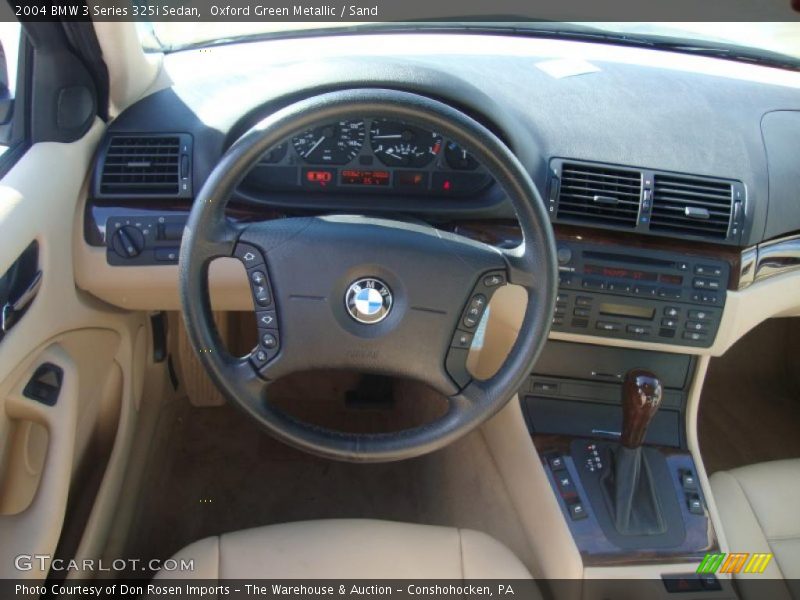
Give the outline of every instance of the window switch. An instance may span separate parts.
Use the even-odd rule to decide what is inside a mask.
[[[695,475],[690,471],[683,471],[681,474],[681,484],[684,490],[689,492],[696,491],[698,487]]]
[[[574,502],[568,505],[570,517],[573,521],[581,520],[588,517],[588,515],[582,502],[578,501],[579,502]]]
[[[562,456],[555,455],[548,458],[549,465],[554,472],[561,470],[565,468],[564,461]]]
[[[575,487],[571,477],[566,470],[560,470],[553,473],[555,479],[559,489],[563,495],[573,494],[575,491]]]
[[[697,515],[704,515],[704,509],[703,504],[700,498],[697,494],[690,494],[686,496],[687,502],[687,506],[690,513]]]

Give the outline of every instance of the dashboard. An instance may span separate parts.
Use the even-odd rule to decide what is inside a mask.
[[[727,336],[728,300],[759,277],[796,268],[800,229],[799,177],[794,150],[800,142],[800,73],[719,59],[599,44],[493,35],[407,33],[276,40],[214,47],[213,52],[179,52],[165,57],[164,68],[172,81],[125,109],[110,125],[100,149],[84,217],[84,239],[95,262],[84,274],[84,287],[110,302],[133,308],[178,308],[174,271],[181,235],[191,203],[227,149],[248,129],[283,107],[314,94],[353,87],[395,88],[435,98],[463,111],[497,134],[524,165],[546,204],[559,243],[560,292],[551,326],[566,339],[611,339],[654,349],[672,346],[685,351],[714,347]],[[328,123],[290,137],[265,153],[236,188],[229,205],[229,218],[243,221],[335,213],[388,214],[393,218],[423,221],[497,246],[512,247],[520,240],[513,213],[502,190],[464,148],[435,132],[368,114],[353,120]],[[223,306],[244,308],[239,299]],[[565,68],[544,68],[555,61]]]

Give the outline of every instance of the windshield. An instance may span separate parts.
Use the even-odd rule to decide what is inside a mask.
[[[481,23],[463,23],[473,29],[484,24],[487,29],[512,27],[521,31],[542,31],[556,34],[560,31],[564,32],[589,34],[594,32],[632,41],[638,40],[701,43],[709,47],[735,47],[752,50],[756,54],[763,52],[777,53],[800,60],[800,23],[687,22],[661,23],[627,22],[558,23],[553,22]],[[158,51],[173,51],[185,48],[228,42],[253,37],[257,38],[302,35],[311,35],[321,30],[376,31],[414,27],[423,30],[427,28],[458,28],[459,23],[438,22],[434,23],[320,22],[229,22],[183,23],[155,22],[139,24],[142,41],[146,49]]]

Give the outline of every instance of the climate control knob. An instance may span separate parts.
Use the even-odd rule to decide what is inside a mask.
[[[145,247],[145,239],[143,233],[136,226],[127,225],[116,230],[113,235],[112,242],[112,247],[115,253],[124,258],[133,258],[139,255]]]
[[[558,246],[557,251],[557,260],[559,265],[565,265],[569,263],[572,257],[572,253],[571,249],[565,246]]]

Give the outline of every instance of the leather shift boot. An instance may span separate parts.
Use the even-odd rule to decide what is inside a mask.
[[[602,489],[616,528],[622,535],[658,535],[666,532],[666,524],[663,518],[658,498],[655,492],[652,473],[648,461],[648,455],[642,451],[642,447],[632,449],[619,445],[611,450],[612,459],[611,464],[602,481]]]

